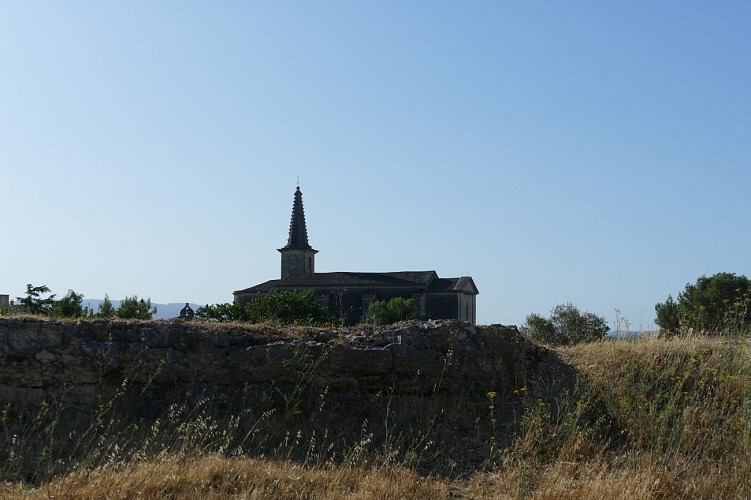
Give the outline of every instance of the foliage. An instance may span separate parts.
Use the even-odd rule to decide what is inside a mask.
[[[570,303],[555,306],[548,319],[533,313],[528,316],[521,330],[524,335],[532,340],[552,345],[567,345],[600,340],[606,335],[609,329],[604,318],[589,312],[580,312],[578,308]]]
[[[551,319],[547,318],[535,313],[532,313],[527,316],[525,324],[521,328],[521,333],[532,340],[543,343],[553,345],[558,344],[558,333]]]
[[[223,304],[207,305],[198,308],[195,312],[195,317],[200,320],[226,322],[250,322],[251,319],[246,311],[246,308],[242,305],[231,303],[221,303]]]
[[[79,294],[72,290],[68,290],[68,293],[58,301],[54,305],[52,310],[54,315],[59,317],[78,318],[86,315],[83,306],[82,308],[82,303],[84,295],[83,294]]]
[[[51,311],[55,302],[54,299],[54,293],[43,299],[41,295],[50,293],[51,291],[46,285],[36,286],[36,287],[31,284],[27,284],[26,297],[17,297],[22,308],[27,312],[33,314],[39,314]]]
[[[157,311],[156,306],[152,306],[150,299],[139,299],[136,294],[131,297],[126,296],[121,302],[120,306],[115,313],[117,317],[124,319],[129,319],[150,320]]]
[[[108,294],[105,294],[103,301],[99,306],[97,316],[104,318],[110,318],[116,315],[116,310],[108,296]]]
[[[394,323],[400,321],[408,320],[417,318],[418,311],[414,298],[406,299],[402,297],[394,297],[385,301],[376,300],[372,302],[369,307],[366,315],[363,321],[377,325],[381,325]]]
[[[332,321],[329,311],[315,300],[315,293],[311,290],[300,290],[296,291],[271,291],[255,298],[243,305],[229,303],[203,306],[195,312],[198,319],[217,321],[232,321],[258,323],[269,322],[284,324],[326,324]]]
[[[310,290],[299,290],[295,291],[271,291],[250,301],[245,307],[252,322],[257,323],[269,321],[285,324],[320,324],[329,323],[331,319],[329,312],[325,307],[316,302],[314,292]]]
[[[751,281],[743,275],[737,276],[733,273],[719,273],[710,277],[702,276],[693,284],[687,283],[685,289],[679,294],[676,302],[670,295],[664,303],[655,304],[656,322],[662,333],[668,335],[691,332],[705,334],[739,334],[748,332],[751,322]]]

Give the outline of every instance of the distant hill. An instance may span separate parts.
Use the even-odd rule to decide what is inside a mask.
[[[185,303],[171,303],[165,304],[153,303],[151,304],[157,308],[157,313],[155,314],[153,319],[168,319],[178,317],[180,312],[185,305]],[[104,301],[101,299],[84,299],[82,306],[91,308],[94,312],[98,311],[100,304]],[[200,304],[190,303],[190,307],[195,311],[200,307],[203,307]],[[119,307],[121,300],[110,300],[115,308]]]

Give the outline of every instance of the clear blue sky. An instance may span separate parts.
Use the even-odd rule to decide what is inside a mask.
[[[0,294],[23,295],[26,283],[46,284],[61,296],[71,288],[92,299],[137,294],[159,302],[229,303],[233,291],[278,277],[297,178],[303,192],[311,245],[318,250],[317,271],[435,270],[442,276],[472,275],[479,289],[478,314],[481,323],[521,324],[530,312],[546,314],[557,304],[569,302],[613,321],[616,307],[637,327],[651,328],[655,304],[704,274],[731,272],[751,276],[749,217],[751,177],[751,2],[650,1],[430,2],[299,1],[178,2],[8,1],[0,9],[0,200],[3,208],[0,253]]]

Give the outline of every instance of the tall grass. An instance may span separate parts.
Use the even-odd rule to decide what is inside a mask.
[[[283,397],[275,390],[265,399],[252,392],[230,405],[220,404],[209,395],[192,402],[172,405],[156,419],[128,419],[121,399],[98,408],[85,418],[67,419],[61,401],[52,401],[33,413],[15,414],[6,406],[1,414],[0,461],[3,465],[0,496],[139,497],[223,498],[234,495],[287,498],[597,498],[748,498],[751,494],[751,357],[746,339],[694,338],[602,342],[556,349],[561,362],[576,369],[576,383],[565,386],[541,369],[529,370],[527,386],[514,392],[493,387],[482,393],[467,391],[454,395],[398,395],[386,390],[378,394],[339,394],[294,383]]]

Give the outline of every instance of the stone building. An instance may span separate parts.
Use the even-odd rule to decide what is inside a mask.
[[[408,271],[379,273],[367,272],[339,272],[315,273],[315,256],[318,252],[309,245],[301,192],[299,186],[295,192],[287,245],[278,250],[281,254],[281,279],[268,281],[234,293],[234,303],[244,304],[256,297],[272,290],[313,290],[318,301],[338,317],[350,324],[360,321],[367,311],[370,303],[376,300],[387,300],[395,297],[414,298],[421,317],[429,319],[457,319],[476,323],[476,297],[479,292],[471,277],[440,278],[435,271]]]

